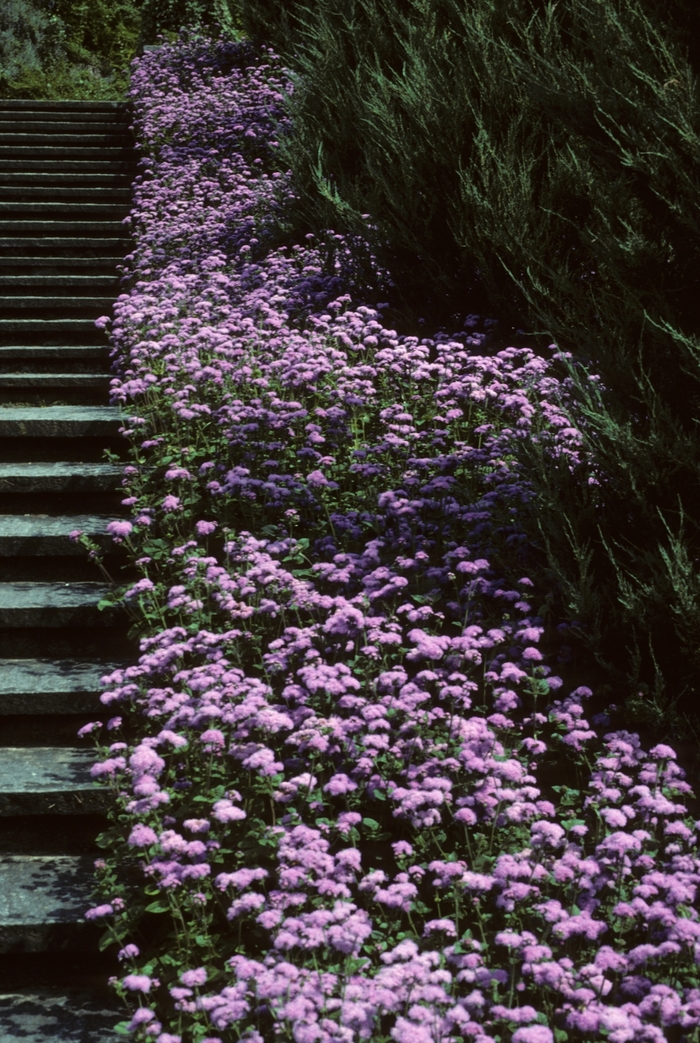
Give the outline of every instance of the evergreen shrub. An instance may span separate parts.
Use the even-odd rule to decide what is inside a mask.
[[[0,97],[23,98],[119,99],[126,97],[130,62],[143,45],[157,42],[160,36],[177,35],[182,26],[195,26],[235,37],[238,32],[238,0],[109,0],[48,0],[44,3],[33,0],[8,0],[0,10]]]
[[[568,612],[577,614],[582,638],[628,692],[654,695],[647,708],[667,712],[671,695],[691,706],[700,657],[696,637],[700,623],[700,441],[697,428],[700,399],[699,199],[700,109],[698,90],[700,7],[654,0],[580,0],[555,4],[524,0],[380,0],[283,4],[245,1],[241,14],[244,31],[279,48],[293,75],[293,91],[286,106],[295,130],[281,140],[280,164],[293,171],[298,196],[295,220],[299,227],[368,235],[382,264],[395,275],[397,303],[406,311],[421,309],[438,317],[473,311],[494,315],[529,334],[544,348],[551,340],[568,353],[586,423],[587,448],[599,459],[601,484],[590,487],[541,463],[536,444],[523,444],[539,488],[531,529],[546,550]]]
[[[43,5],[23,0],[9,0],[0,10],[0,97],[35,98],[113,99],[125,96],[128,79],[128,66],[139,44],[140,12],[135,0],[119,0],[110,4],[105,0],[83,0],[79,4],[66,0],[53,0]]]

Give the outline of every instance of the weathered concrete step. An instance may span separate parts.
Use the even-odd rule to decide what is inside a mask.
[[[0,437],[29,436],[53,437],[69,437],[111,435],[116,434],[124,416],[118,407],[105,406],[31,406],[25,407],[3,406],[0,410]]]
[[[13,201],[5,202],[0,199],[0,218],[9,215],[30,214],[39,216],[56,212],[62,214],[90,218],[95,217],[121,219],[128,212],[128,208],[119,203],[113,203],[108,200],[99,202],[29,201]]]
[[[133,174],[137,168],[136,162],[130,159],[117,160],[108,158],[93,159],[43,158],[7,158],[0,155],[0,172],[8,172],[15,171],[27,173],[54,171],[61,173],[77,173],[90,175],[99,173],[112,174]]]
[[[67,188],[84,188],[94,190],[110,189],[121,190],[131,188],[131,178],[130,174],[118,172],[47,172],[40,169],[32,171],[10,171],[0,172],[0,186],[28,186],[35,187],[42,186],[60,189]]]
[[[16,235],[29,235],[44,234],[52,238],[76,235],[88,237],[115,237],[123,227],[121,219],[113,219],[101,221],[87,218],[83,220],[16,220],[0,218],[0,237],[10,237]]]
[[[57,202],[64,200],[74,200],[78,202],[120,204],[127,208],[132,198],[132,191],[130,187],[110,187],[66,186],[36,185],[23,183],[15,184],[8,184],[0,183],[0,201],[7,202],[13,201],[24,202],[38,201]]]
[[[91,318],[40,319],[34,318],[30,319],[0,319],[0,340],[9,334],[36,334],[43,338],[53,334],[64,334],[68,335],[90,333],[94,335],[98,332],[95,326],[95,320]]]
[[[104,810],[108,802],[109,791],[95,783],[90,776],[90,769],[96,759],[93,751],[58,747],[0,747],[0,817],[20,815],[60,815],[93,814]]]
[[[20,360],[28,362],[35,360],[51,360],[74,359],[82,360],[99,359],[104,360],[110,355],[108,346],[94,345],[59,346],[45,345],[32,346],[28,345],[0,346],[0,365],[11,360]]]
[[[10,144],[5,145],[6,155],[21,159],[25,158],[30,159],[62,160],[81,159],[90,160],[94,159],[110,161],[129,157],[132,150],[128,144],[88,144],[82,145],[58,144],[44,144],[28,143],[20,145]]]
[[[84,913],[91,904],[91,892],[94,885],[93,859],[89,857],[28,855],[16,856],[0,856],[0,952],[38,952],[93,948],[96,931],[84,920]]]
[[[91,309],[95,311],[95,315],[104,313],[110,309],[114,302],[114,296],[91,296],[87,294],[79,296],[75,296],[66,294],[60,297],[45,295],[22,295],[18,293],[13,295],[9,294],[0,295],[0,313],[19,310],[32,311],[82,309]]]
[[[108,374],[78,373],[22,373],[4,373],[0,370],[0,390],[27,389],[33,389],[48,393],[55,389],[83,390],[88,389],[101,389],[108,391],[111,379]]]
[[[69,255],[55,256],[0,255],[0,273],[10,273],[18,279],[28,276],[70,278],[74,276],[82,278],[88,269],[93,276],[101,278],[120,279],[120,274],[116,266],[123,263],[123,256],[89,256],[73,257]]]
[[[19,125],[14,129],[10,130],[7,122],[0,121],[0,147],[60,147],[121,148],[132,147],[132,140],[126,127],[116,124],[106,130],[98,124],[73,125],[69,123],[57,124],[33,123],[30,130],[29,124]]]
[[[37,583],[26,581],[0,583],[0,627],[36,627],[109,626],[116,621],[118,610],[109,608],[102,611],[97,608],[98,602],[110,594],[110,587],[102,583],[83,581],[71,583]]]
[[[103,101],[24,99],[1,99],[0,104],[0,111],[12,112],[19,110],[23,113],[34,111],[44,113],[50,112],[81,113],[96,113],[121,114],[122,118],[126,118],[130,112],[129,103],[124,101],[108,100]]]
[[[122,467],[104,463],[86,463],[50,462],[8,463],[0,463],[0,493],[19,492],[23,493],[36,492],[47,493],[72,492],[106,492],[115,490],[123,473]]]
[[[52,275],[48,274],[36,275],[4,275],[0,270],[0,292],[5,292],[9,289],[23,289],[29,287],[62,287],[72,292],[78,289],[93,290],[118,288],[120,280],[118,273],[110,274],[68,274]]]
[[[113,1026],[126,1018],[124,1012],[111,990],[105,989],[50,989],[34,989],[0,993],[0,1043],[103,1043],[113,1043],[124,1038],[113,1031]]]
[[[65,659],[1,659],[0,664],[0,715],[78,715],[99,711],[100,678],[112,672],[116,664],[91,660]]]
[[[111,114],[80,113],[20,112],[10,112],[0,109],[0,128],[8,132],[42,132],[65,129],[77,133],[83,130],[101,132],[117,132],[128,133],[130,120],[124,117],[118,118]]]
[[[131,239],[123,234],[109,237],[92,238],[88,240],[80,237],[43,237],[39,238],[29,237],[0,237],[0,258],[11,255],[28,257],[37,263],[42,257],[51,258],[62,255],[72,259],[78,267],[82,261],[91,258],[112,260],[117,255],[122,259],[132,245]]]
[[[111,518],[95,515],[54,516],[40,515],[0,515],[0,556],[4,557],[21,555],[26,556],[70,555],[85,556],[85,550],[81,545],[69,538],[70,533],[78,529],[108,548],[112,540],[105,529]],[[0,689],[3,683],[0,676]]]

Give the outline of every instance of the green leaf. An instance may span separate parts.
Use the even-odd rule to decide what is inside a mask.
[[[163,905],[161,901],[156,900],[145,907],[145,912],[158,913],[164,913],[169,911],[169,906]]]

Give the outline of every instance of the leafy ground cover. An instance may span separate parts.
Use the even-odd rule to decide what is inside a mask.
[[[132,452],[123,487],[133,517],[110,524],[141,574],[123,595],[142,640],[139,662],[106,678],[105,723],[88,726],[101,751],[92,773],[114,791],[113,820],[97,870],[100,898],[87,917],[105,923],[104,945],[118,944],[123,973],[114,983],[130,1011],[124,1030],[159,1043],[213,1043],[242,1040],[550,1043],[554,1040],[697,1040],[700,1032],[697,826],[687,809],[692,794],[670,746],[643,744],[595,706],[590,688],[568,682],[566,622],[557,620],[543,556],[523,532],[531,491],[517,451],[519,440],[536,441],[549,459],[604,487],[605,478],[587,458],[554,346],[551,361],[520,348],[488,354],[480,316],[455,336],[401,337],[382,322],[381,296],[391,280],[362,241],[334,234],[289,244],[280,230],[295,187],[273,162],[289,80],[272,51],[185,36],[135,62],[131,88],[143,161],[132,219],[135,243],[111,332],[115,356],[114,400],[124,403]]]

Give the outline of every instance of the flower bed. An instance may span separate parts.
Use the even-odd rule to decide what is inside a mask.
[[[541,557],[522,531],[530,490],[518,463],[517,439],[537,439],[552,460],[589,470],[552,364],[521,348],[480,355],[484,335],[401,337],[382,323],[382,308],[354,303],[374,263],[367,245],[335,235],[285,245],[279,232],[293,187],[274,164],[275,132],[284,131],[285,73],[272,53],[185,37],[135,62],[132,85],[137,131],[145,157],[132,217],[136,246],[128,264],[132,288],[118,299],[112,333],[117,371],[113,397],[125,405],[133,454],[123,482],[132,520],[111,523],[113,539],[126,544],[142,575],[123,595],[142,633],[140,662],[109,677],[101,702],[119,715],[93,727],[102,754],[92,773],[114,789],[115,811],[98,869],[100,902],[87,916],[105,921],[105,942],[118,941],[124,973],[115,984],[130,1008],[130,1031],[160,1043],[270,1040],[417,1043],[696,1039],[700,1023],[697,831],[682,802],[689,790],[668,746],[644,752],[636,735],[608,731],[605,715],[586,720],[587,687],[567,693],[547,661],[565,660],[561,633],[546,624],[549,598]],[[376,287],[389,283],[374,266]]]

